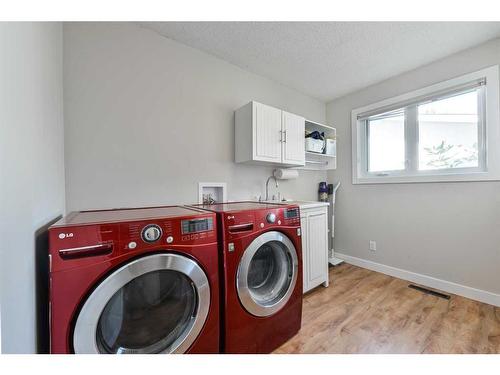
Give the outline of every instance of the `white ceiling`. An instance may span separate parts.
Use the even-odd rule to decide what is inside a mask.
[[[459,51],[500,36],[500,22],[148,22],[140,24],[165,36],[218,57],[242,68],[274,80],[311,96],[327,101],[421,66]]]

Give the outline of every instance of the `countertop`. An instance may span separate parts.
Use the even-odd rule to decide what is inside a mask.
[[[330,203],[326,202],[312,201],[291,200],[290,200],[280,202],[278,201],[268,201],[266,202],[272,203],[293,204],[294,204],[298,205],[301,209],[305,209],[323,207],[328,207]]]

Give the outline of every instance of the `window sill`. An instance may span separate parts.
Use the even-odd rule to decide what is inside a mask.
[[[428,175],[400,176],[392,176],[354,177],[352,183],[356,185],[359,184],[393,184],[416,183],[428,183],[451,182],[469,182],[492,181],[500,181],[500,175],[489,172],[475,172],[464,174],[462,173],[458,174],[448,173],[450,174]]]

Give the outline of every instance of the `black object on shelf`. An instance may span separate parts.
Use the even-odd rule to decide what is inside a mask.
[[[323,132],[320,133],[319,131],[313,131],[305,136],[305,138],[311,138],[320,140],[324,140],[325,138],[325,133]]]

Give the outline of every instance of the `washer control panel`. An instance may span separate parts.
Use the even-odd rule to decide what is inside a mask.
[[[162,231],[161,227],[155,224],[151,224],[144,227],[141,233],[141,237],[144,242],[151,243],[158,241],[161,237],[162,235]]]
[[[268,205],[264,208],[252,210],[247,210],[224,212],[222,219],[223,229],[226,237],[230,242],[238,238],[245,237],[253,232],[269,230],[280,227],[295,227],[300,226],[300,210],[298,206],[290,205],[284,207],[276,204],[270,207]]]

